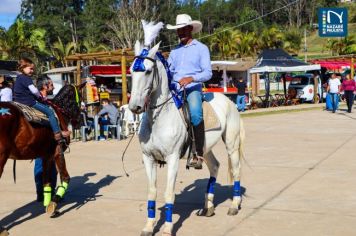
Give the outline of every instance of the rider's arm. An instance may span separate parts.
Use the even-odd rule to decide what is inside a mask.
[[[209,80],[210,78],[211,80],[212,73],[210,57],[209,49],[205,45],[201,45],[203,46],[200,51],[200,62],[201,72],[197,73],[192,76],[195,83],[196,82],[204,82]]]
[[[34,94],[37,98],[41,97],[41,95],[39,91],[34,85],[35,84],[32,84],[28,86],[28,87],[32,94]]]

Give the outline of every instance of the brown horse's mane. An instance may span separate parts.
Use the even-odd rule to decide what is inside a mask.
[[[53,106],[57,113],[60,112],[63,114],[67,121],[74,119],[75,120],[79,117],[80,113],[79,95],[74,85],[64,85],[52,101],[52,102],[55,105]]]

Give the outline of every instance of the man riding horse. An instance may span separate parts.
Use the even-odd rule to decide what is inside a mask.
[[[203,150],[205,139],[202,100],[202,83],[207,81],[211,78],[212,74],[210,58],[210,54],[207,46],[193,38],[192,34],[199,32],[202,28],[202,23],[199,21],[193,21],[189,15],[185,14],[181,14],[176,17],[176,25],[174,26],[168,24],[166,29],[176,29],[180,40],[180,44],[176,48],[171,51],[168,61],[172,75],[174,81],[178,82],[178,89],[183,86],[186,90],[187,94],[187,98],[190,114],[190,118],[193,128],[195,140],[196,154],[188,165],[197,169],[201,169],[203,160]]]

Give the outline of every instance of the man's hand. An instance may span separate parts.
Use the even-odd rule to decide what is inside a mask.
[[[180,86],[184,87],[190,83],[193,82],[193,78],[191,77],[186,77],[182,78],[179,82]]]

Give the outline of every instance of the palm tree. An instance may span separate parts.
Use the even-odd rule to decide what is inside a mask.
[[[52,54],[56,59],[58,61],[63,65],[66,66],[68,66],[67,62],[65,59],[65,57],[75,53],[76,45],[74,42],[70,42],[66,44],[64,44],[60,38],[61,37],[58,37],[58,41],[54,43],[52,49],[51,47]]]
[[[328,39],[326,47],[327,49],[331,50],[332,55],[339,55],[352,54],[356,53],[356,40],[355,40],[353,35],[351,36],[346,37],[339,39]]]
[[[234,30],[229,30],[227,29],[221,28],[216,30],[217,33],[213,35],[209,41],[210,41],[210,50],[215,54],[219,55],[220,58],[224,60],[231,57],[235,57],[236,53],[236,48],[238,39],[240,36],[240,31]]]
[[[284,36],[282,32],[278,29],[276,27],[273,27],[269,28],[264,28],[259,39],[259,47],[260,49],[273,48],[279,48],[283,46],[283,40]]]
[[[88,40],[84,40],[82,44],[81,45],[81,52],[90,53],[98,52],[103,51],[108,51],[109,49],[106,45],[102,44],[98,44],[92,41]]]
[[[284,39],[283,48],[287,51],[291,53],[297,54],[299,51],[301,47],[302,39],[302,35],[298,28],[291,28],[284,33]]]
[[[40,28],[32,29],[28,23],[22,20],[18,19],[10,28],[8,31],[1,29],[0,32],[0,44],[1,56],[5,59],[17,59],[23,55],[30,56],[37,59],[39,55],[47,54],[45,38],[46,31]]]
[[[256,55],[258,48],[258,41],[256,36],[254,32],[249,32],[244,34],[240,33],[238,37],[237,36],[236,53],[235,57],[245,57],[252,56]]]

